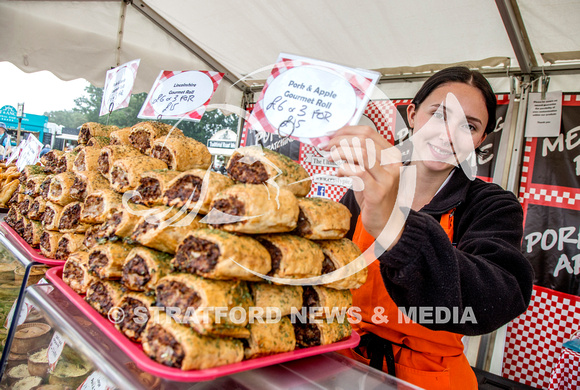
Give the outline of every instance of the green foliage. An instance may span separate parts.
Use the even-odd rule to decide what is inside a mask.
[[[76,107],[71,110],[57,111],[45,113],[49,118],[49,121],[61,125],[68,127],[76,128],[87,122],[95,122],[112,125],[116,125],[120,128],[129,127],[144,120],[136,117],[137,116],[147,97],[147,93],[132,94],[128,107],[114,111],[109,115],[99,116],[100,109],[103,93],[103,89],[90,85],[85,88],[86,95],[75,99]],[[214,110],[205,112],[200,122],[181,121],[177,127],[183,131],[185,135],[206,144],[208,139],[219,130],[226,128],[236,131],[239,119],[237,115],[233,114],[226,116],[219,110]],[[179,121],[167,120],[162,121],[173,125]]]

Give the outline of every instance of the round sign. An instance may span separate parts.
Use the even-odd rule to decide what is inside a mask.
[[[164,116],[176,116],[183,115],[200,107],[210,98],[213,92],[213,83],[211,79],[207,74],[197,71],[186,71],[173,76],[160,83],[155,89],[151,100],[151,104],[156,114]]]

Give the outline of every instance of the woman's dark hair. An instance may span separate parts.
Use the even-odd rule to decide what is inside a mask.
[[[456,66],[443,69],[434,74],[425,82],[417,93],[412,101],[416,108],[437,88],[445,83],[456,82],[464,83],[472,86],[478,89],[482,92],[485,102],[488,114],[488,121],[484,132],[487,134],[491,133],[495,128],[496,110],[497,102],[496,97],[487,79],[479,72],[475,70],[471,70],[467,67],[463,66]]]

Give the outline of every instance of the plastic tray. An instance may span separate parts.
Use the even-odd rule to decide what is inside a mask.
[[[51,266],[60,266],[64,265],[65,261],[48,258],[41,254],[40,250],[33,248],[13,229],[5,222],[0,222],[0,226],[6,231],[7,235],[11,237],[18,248],[18,249],[22,249],[23,252],[29,256],[32,261],[40,263]]]
[[[117,330],[113,324],[89,305],[84,299],[67,285],[62,279],[63,266],[49,269],[46,273],[46,277],[79,309],[122,350],[131,358],[140,369],[153,375],[173,381],[184,382],[205,381],[239,372],[291,361],[330,352],[357,346],[360,340],[359,335],[353,331],[350,337],[332,344],[301,349],[289,352],[253,359],[232,364],[208,369],[184,371],[180,369],[166,366],[156,362],[148,357],[143,351],[141,345],[130,340]]]

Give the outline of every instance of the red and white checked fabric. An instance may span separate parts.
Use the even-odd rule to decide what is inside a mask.
[[[557,364],[554,367],[552,371],[549,390],[575,390],[580,389],[580,353],[575,352],[564,347]]]
[[[562,343],[570,339],[580,326],[580,297],[555,291],[542,287],[534,286],[532,298],[527,311],[508,324],[506,338],[502,375],[507,378],[526,385],[544,389],[549,389],[551,371],[558,361],[562,348]]]

